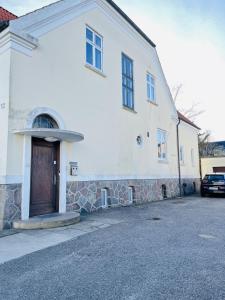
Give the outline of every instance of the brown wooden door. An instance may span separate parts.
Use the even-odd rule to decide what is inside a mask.
[[[52,213],[58,211],[59,185],[59,142],[51,143],[40,139],[32,138],[32,152],[31,175],[30,210],[30,217],[34,216]]]

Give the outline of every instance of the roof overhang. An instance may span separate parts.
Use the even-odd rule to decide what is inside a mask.
[[[27,14],[9,22],[8,26],[8,30],[11,35],[15,35],[22,40],[25,47],[19,43],[19,46],[16,45],[13,49],[32,57],[32,50],[39,46],[38,39],[44,35],[58,27],[70,22],[79,16],[92,10],[98,7],[106,13],[108,17],[113,18],[121,25],[122,24],[129,34],[137,34],[137,36],[141,36],[149,45],[155,48],[156,46],[152,41],[112,0],[65,0],[63,1],[57,1],[51,4]],[[0,34],[0,49],[3,37]],[[28,47],[30,51],[27,50]]]
[[[34,137],[41,138],[45,139],[49,141],[65,141],[70,143],[79,142],[85,139],[83,134],[72,131],[57,129],[36,128],[31,128],[33,129],[27,129],[17,130],[12,133],[28,136]]]

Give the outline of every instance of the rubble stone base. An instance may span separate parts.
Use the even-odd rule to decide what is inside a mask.
[[[179,183],[178,179],[163,179],[145,180],[139,179],[141,180],[129,180],[107,181],[67,182],[67,211],[75,211],[80,212],[85,211],[90,213],[102,208],[103,206],[101,195],[101,189],[107,189],[108,203],[109,207],[129,205],[128,195],[129,193],[129,187],[133,187],[133,202],[137,204],[145,203],[160,200],[167,198],[174,198],[179,196]],[[199,179],[182,179],[181,190],[182,188],[182,194],[187,195],[192,194],[199,191]]]
[[[6,185],[0,185],[0,230],[4,229],[8,229],[11,228],[12,221],[21,219],[21,195],[22,185],[20,184],[8,184]]]
[[[127,180],[105,181],[69,182],[67,184],[67,212],[93,212],[103,208],[103,205],[101,197],[101,189],[107,189],[108,202],[108,206],[113,207],[129,205],[129,187],[132,187],[133,193],[133,202],[137,204],[145,203],[160,200],[167,198],[174,198],[179,196],[179,184],[178,179],[164,179],[144,180],[141,179],[137,180]],[[22,188],[22,184],[8,184],[6,185],[0,185],[0,230],[11,228],[12,222],[21,219],[21,204],[22,198],[21,194]],[[181,187],[183,195],[188,195],[199,191],[199,185],[200,183],[199,179],[182,179]]]

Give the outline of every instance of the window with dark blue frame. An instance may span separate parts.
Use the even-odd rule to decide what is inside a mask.
[[[133,74],[133,61],[128,57],[124,54],[122,54],[122,83],[123,101],[123,105],[131,109],[134,109],[134,93]]]

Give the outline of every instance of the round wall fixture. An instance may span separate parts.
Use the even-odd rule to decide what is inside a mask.
[[[142,136],[140,135],[138,135],[136,139],[137,145],[140,146],[142,145],[143,141]]]

